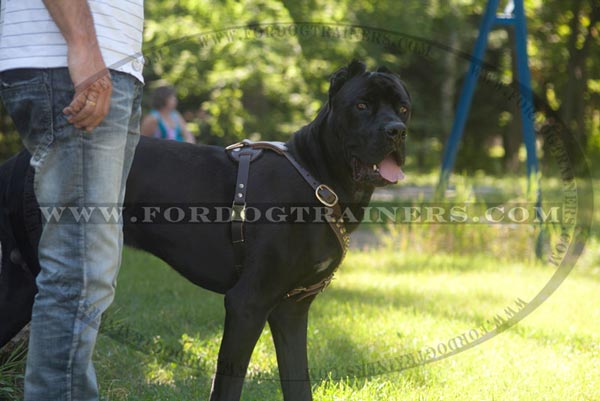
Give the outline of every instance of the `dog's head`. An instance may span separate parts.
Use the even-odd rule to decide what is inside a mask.
[[[329,110],[326,123],[329,130],[334,131],[336,135],[328,135],[328,149],[338,148],[347,169],[351,171],[352,178],[357,185],[376,187],[394,183],[405,178],[402,169],[405,162],[407,127],[411,112],[411,99],[406,87],[398,76],[383,66],[372,72],[366,71],[365,64],[353,60],[348,66],[341,68],[332,75],[329,92]]]

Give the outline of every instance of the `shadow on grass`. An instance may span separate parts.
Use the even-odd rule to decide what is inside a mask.
[[[324,326],[328,330],[320,338],[319,351],[319,362],[313,364],[316,378],[326,378],[329,373],[338,378],[348,377],[360,377],[363,372],[391,373],[402,369],[388,365],[376,366],[383,361],[389,361],[407,354],[415,352],[428,346],[436,347],[438,342],[428,344],[424,343],[424,338],[446,341],[472,329],[481,327],[481,323],[493,317],[482,310],[482,303],[493,305],[501,305],[507,300],[503,296],[480,293],[475,296],[471,293],[468,300],[476,306],[472,309],[463,309],[453,306],[464,300],[460,294],[436,293],[421,293],[408,289],[394,290],[392,295],[389,291],[380,291],[340,288],[329,288],[327,296],[329,302],[318,303],[311,316],[311,322],[322,331]],[[404,333],[385,322],[382,331],[377,326],[369,326],[369,322],[362,323],[346,324],[331,316],[332,310],[339,314],[346,310],[354,310],[357,316],[374,316],[381,311],[393,310],[401,311],[400,316],[394,316],[400,326],[406,320],[414,329],[412,333]],[[424,321],[435,326],[445,326],[435,333],[414,334],[422,329],[414,327]],[[425,378],[423,371],[415,370],[413,365],[407,372],[411,370],[410,379],[417,385],[424,384]],[[402,314],[406,315],[406,319],[402,319]],[[460,331],[453,332],[453,327]],[[355,376],[351,372],[359,372]]]
[[[486,314],[482,309],[494,310],[495,305],[509,305],[512,300],[501,294],[491,294],[485,291],[476,291],[470,290],[468,294],[450,293],[439,288],[430,292],[421,291],[405,288],[367,289],[356,289],[333,286],[327,290],[330,294],[326,295],[336,304],[355,304],[357,308],[363,308],[367,306],[376,309],[396,309],[416,314],[426,315],[436,318],[441,318],[445,320],[456,320],[471,326],[477,325],[492,317]],[[459,308],[466,303],[473,307]]]

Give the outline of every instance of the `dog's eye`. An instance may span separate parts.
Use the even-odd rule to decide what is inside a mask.
[[[356,104],[356,108],[359,110],[367,110],[368,106],[366,103],[362,102]]]
[[[400,114],[406,114],[408,112],[408,108],[404,106],[401,106],[399,109]]]

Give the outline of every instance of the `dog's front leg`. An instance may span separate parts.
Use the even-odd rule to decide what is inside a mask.
[[[281,302],[271,313],[268,320],[276,350],[281,385],[285,401],[311,401],[312,397],[307,358],[307,329],[309,308],[314,296],[310,296],[299,302],[288,300]]]
[[[252,352],[265,324],[268,315],[273,306],[266,302],[264,298],[251,291],[251,287],[239,283],[225,295],[225,305],[226,313],[224,331],[217,363],[217,371],[214,378],[211,392],[210,401],[236,401],[240,399],[244,380]]]

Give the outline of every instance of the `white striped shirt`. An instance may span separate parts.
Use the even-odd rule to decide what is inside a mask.
[[[65,39],[46,8],[42,0],[0,0],[0,71],[17,68],[50,68],[67,66],[67,47]],[[104,61],[108,68],[129,73],[143,82],[142,71],[143,67],[142,44],[144,9],[143,0],[88,0],[94,23],[96,33]]]

